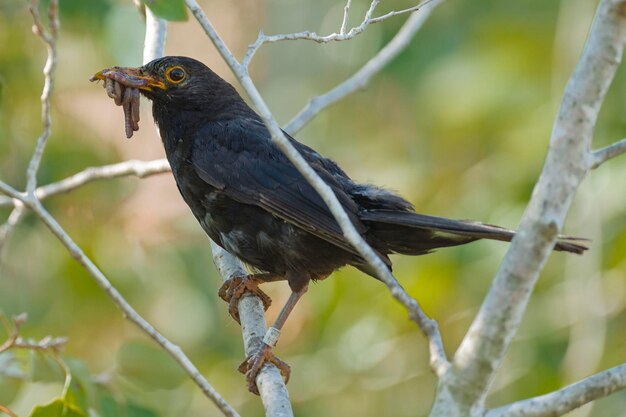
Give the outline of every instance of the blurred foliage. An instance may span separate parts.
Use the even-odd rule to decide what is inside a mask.
[[[184,0],[143,0],[143,3],[153,11],[155,15],[170,21],[182,21],[187,20],[187,11]]]
[[[592,0],[448,2],[439,7],[409,47],[366,88],[326,110],[297,135],[300,140],[338,161],[355,179],[392,187],[413,201],[420,212],[516,226],[541,169],[560,96],[579,55],[597,3]],[[64,408],[66,415],[119,416],[200,416],[217,414],[213,406],[157,347],[128,323],[96,284],[37,220],[28,215],[15,231],[4,250],[0,272],[0,305],[7,314],[29,313],[23,336],[38,339],[49,334],[69,337],[63,357],[84,394],[64,395],[64,373],[44,355],[10,351],[0,356],[0,402],[21,415],[48,415],[46,410]],[[45,202],[46,206],[140,313],[185,350],[216,389],[244,416],[264,415],[258,399],[246,391],[243,377],[235,370],[243,358],[240,332],[216,294],[220,281],[213,266],[205,236],[184,205],[169,174],[141,180],[127,178],[95,183]],[[626,160],[618,159],[589,174],[568,217],[565,233],[592,238],[592,249],[582,257],[555,253],[546,266],[522,326],[496,380],[487,405],[495,405],[548,392],[625,360],[626,334]],[[380,283],[347,268],[326,281],[313,286],[288,323],[276,353],[293,366],[290,395],[298,416],[422,416],[430,409],[436,382],[430,371],[425,340]],[[143,23],[132,2],[125,0],[61,0],[62,29],[51,135],[38,180],[44,185],[88,167],[134,158],[149,159],[164,155],[152,126],[148,102],[143,103],[141,129],[132,141],[124,141],[122,116],[97,86],[86,81],[96,70],[113,65],[139,65],[141,58]],[[321,45],[302,41],[265,45],[252,63],[252,74],[279,120],[286,123],[312,95],[323,93],[354,72],[395,35],[405,18],[399,17],[371,27],[353,41]],[[25,184],[25,170],[40,128],[40,98],[45,47],[31,32],[26,1],[0,1],[0,178],[20,188]],[[478,242],[464,247],[442,250],[425,257],[396,257],[394,270],[404,286],[439,323],[448,352],[453,354],[481,302],[507,246],[497,242]],[[325,34],[339,29],[344,2],[327,1],[246,0],[239,2],[200,2],[234,52],[241,56],[261,28],[267,33],[313,30]],[[196,56],[229,80],[233,78],[194,21],[170,24],[167,53]],[[596,131],[596,148],[625,136],[626,68],[622,65],[606,100]],[[626,410],[626,394],[620,393],[571,414],[576,416],[613,417]],[[267,316],[272,321],[289,291],[283,283],[266,285],[275,301]],[[353,2],[351,24],[359,23],[368,2]],[[380,13],[413,5],[407,0],[380,3]],[[0,208],[0,223],[10,212]]]

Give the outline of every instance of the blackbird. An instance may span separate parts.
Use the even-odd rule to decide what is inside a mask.
[[[256,376],[265,362],[276,363],[287,380],[290,368],[271,353],[277,334],[300,297],[305,293],[311,280],[322,280],[344,265],[351,265],[376,278],[372,269],[344,237],[341,229],[320,196],[272,141],[270,133],[257,113],[248,106],[233,87],[201,62],[187,57],[170,56],[155,60],[139,68],[115,67],[98,72],[92,79],[111,80],[119,84],[113,89],[110,81],[106,82],[109,91],[118,91],[117,105],[123,88],[138,90],[153,103],[152,111],[179,191],[205,232],[220,246],[246,263],[254,273],[225,283],[219,295],[230,303],[229,310],[236,321],[238,300],[246,292],[258,293],[267,308],[270,300],[257,286],[262,282],[287,280],[292,294],[258,351],[249,357],[239,369],[247,375],[249,389],[257,394]],[[437,248],[461,245],[480,239],[510,241],[515,234],[512,230],[473,221],[455,220],[416,213],[412,204],[388,189],[355,182],[334,162],[285,133],[287,138],[332,190],[360,234],[372,247],[391,270],[390,254],[423,255]],[[577,239],[564,237],[556,243],[555,250],[581,254],[586,248]]]

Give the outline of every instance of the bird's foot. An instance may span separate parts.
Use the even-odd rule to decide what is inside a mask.
[[[233,319],[240,323],[238,308],[238,301],[243,297],[245,293],[250,293],[258,296],[261,300],[266,311],[271,304],[271,298],[257,286],[264,281],[251,274],[244,277],[235,277],[226,281],[219,290],[218,294],[223,300],[229,303],[229,312]]]
[[[239,372],[246,375],[248,390],[256,395],[260,395],[256,381],[258,375],[264,364],[269,363],[274,364],[280,372],[286,384],[289,380],[291,369],[289,365],[275,356],[272,352],[272,346],[262,342],[260,348],[254,353],[249,356],[238,368]]]

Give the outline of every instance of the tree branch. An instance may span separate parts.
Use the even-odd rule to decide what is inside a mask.
[[[58,0],[51,0],[48,8],[49,26],[49,31],[46,31],[41,21],[38,10],[39,0],[32,0],[30,9],[34,22],[32,29],[34,33],[42,39],[46,45],[48,56],[43,72],[45,77],[45,81],[43,91],[41,96],[42,108],[43,131],[38,140],[27,170],[27,186],[26,190],[28,194],[33,194],[37,185],[37,174],[41,161],[44,149],[51,132],[51,112],[50,99],[53,87],[57,60],[57,53],[56,40],[58,36],[59,25],[58,10]]]
[[[257,384],[260,396],[265,409],[266,417],[294,417],[287,389],[280,372],[273,364],[268,364],[262,368],[257,379]],[[263,305],[259,297],[248,292],[239,300],[238,307],[246,357],[257,350],[267,330]],[[210,239],[213,260],[224,281],[237,277],[248,275],[241,262],[235,257],[223,249]]]
[[[591,153],[590,169],[596,169],[605,162],[622,154],[626,152],[626,138],[613,144],[595,151]]]
[[[343,17],[340,29],[340,34],[343,35],[346,33],[349,17],[349,12],[351,5],[352,0],[347,0],[344,10]]]
[[[294,33],[270,35],[265,35],[262,30],[258,36],[256,41],[249,46],[241,65],[245,68],[247,68],[254,55],[263,44],[268,43],[272,43],[284,41],[301,40],[313,41],[319,43],[337,42],[349,40],[364,32],[370,24],[379,23],[389,18],[402,14],[413,12],[435,0],[425,0],[421,3],[413,7],[399,11],[390,12],[385,15],[377,17],[371,17],[381,0],[373,0],[370,5],[362,21],[359,25],[352,28],[346,33],[347,18],[350,5],[349,1],[344,9],[344,18],[341,25],[339,33],[334,33],[323,36],[311,31],[305,31]],[[188,7],[193,7],[188,2]]]
[[[239,415],[209,383],[179,347],[168,340],[136,311],[112,285],[99,268],[91,261],[51,215],[45,209],[37,199],[33,199],[24,201],[29,207],[51,231],[66,248],[72,257],[78,261],[92,277],[100,287],[124,313],[125,318],[134,324],[142,331],[158,343],[185,371],[204,393],[220,410],[227,417],[239,417]]]
[[[440,375],[446,371],[448,363],[442,344],[437,324],[425,314],[416,300],[409,296],[383,262],[358,232],[350,220],[345,211],[330,188],[309,165],[306,161],[288,141],[250,78],[244,65],[237,62],[213,27],[209,20],[195,0],[186,0],[186,4],[229,66],[254,104],[272,136],[272,140],[318,193],[329,208],[341,228],[346,239],[373,268],[376,272],[378,277],[387,285],[393,297],[406,307],[409,312],[411,319],[416,322],[429,341],[431,356],[431,364],[435,372]],[[374,10],[371,6],[369,13]]]
[[[371,79],[375,75],[404,50],[429,16],[434,8],[443,2],[443,0],[434,0],[420,4],[420,9],[412,14],[391,41],[372,58],[358,71],[352,76],[323,95],[312,98],[304,108],[285,126],[284,130],[290,134],[297,132],[324,109],[367,85]]]
[[[143,63],[145,64],[157,58],[165,55],[165,47],[167,31],[167,21],[156,17],[149,7],[144,7],[146,19],[146,27],[143,54]]]
[[[34,193],[38,200],[43,200],[53,196],[71,191],[84,185],[97,180],[110,179],[131,175],[143,178],[153,175],[171,171],[169,164],[166,159],[159,159],[150,161],[129,160],[124,162],[96,167],[91,167],[71,176],[57,182],[51,183],[37,188]],[[14,198],[0,197],[0,207],[14,206]]]
[[[540,271],[552,250],[576,190],[589,168],[588,155],[593,131],[602,102],[621,59],[626,39],[626,0],[603,0],[600,4],[585,48],[574,72],[567,85],[553,130],[546,163],[521,222],[519,230],[510,247],[477,316],[455,355],[451,371],[440,380],[437,398],[431,416],[477,415],[483,404],[489,386],[508,346],[517,330]]]
[[[484,417],[544,417],[559,416],[564,414],[594,400],[599,399],[626,388],[626,363],[604,371],[558,390],[548,394],[517,402],[488,411]]]

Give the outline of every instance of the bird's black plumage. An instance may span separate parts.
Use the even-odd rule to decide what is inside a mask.
[[[342,266],[352,265],[373,276],[374,272],[347,241],[329,209],[318,194],[273,142],[269,132],[257,114],[246,104],[233,87],[200,62],[187,57],[164,57],[139,68],[111,68],[97,73],[91,80],[106,79],[109,87],[107,93],[126,109],[127,135],[138,128],[138,109],[120,99],[122,89],[110,82],[120,83],[126,88],[138,89],[153,102],[153,113],[180,193],[205,231],[215,242],[262,274],[228,281],[220,291],[220,296],[230,302],[229,312],[238,320],[238,299],[247,291],[255,292],[269,306],[269,298],[257,288],[258,280],[275,280],[277,276],[287,279],[293,292],[273,326],[279,330],[311,280],[323,279]],[[391,269],[390,253],[417,255],[426,254],[437,248],[459,245],[482,239],[511,241],[514,231],[490,225],[417,214],[411,203],[389,190],[371,185],[355,183],[338,165],[286,134],[291,143],[335,194],[357,230]],[[257,394],[256,376],[266,361],[274,363],[288,380],[289,367],[271,354],[271,341],[263,344],[239,369],[247,374],[249,389]],[[582,253],[586,248],[571,238],[562,238],[555,246],[556,250]],[[124,97],[137,97],[136,91],[125,91]]]
[[[233,87],[199,61],[185,57],[165,57],[151,62],[137,70],[139,75],[159,81],[164,85],[142,91],[153,103],[153,116],[158,126],[175,179],[181,194],[208,235],[221,246],[258,270],[285,276],[295,291],[312,279],[323,279],[337,268],[350,264],[368,272],[368,267],[343,236],[340,228],[322,199],[272,141],[269,132],[257,114],[246,104]],[[411,204],[391,191],[370,185],[356,183],[335,163],[287,135],[291,142],[324,181],[330,186],[358,230],[390,268],[389,253],[401,253],[415,255],[425,254],[436,248],[463,244],[479,239],[511,240],[514,231],[475,222],[453,220],[416,214]],[[581,253],[585,248],[572,242],[560,241],[555,249]],[[173,68],[182,68],[186,77],[181,81],[171,83],[167,75]]]

